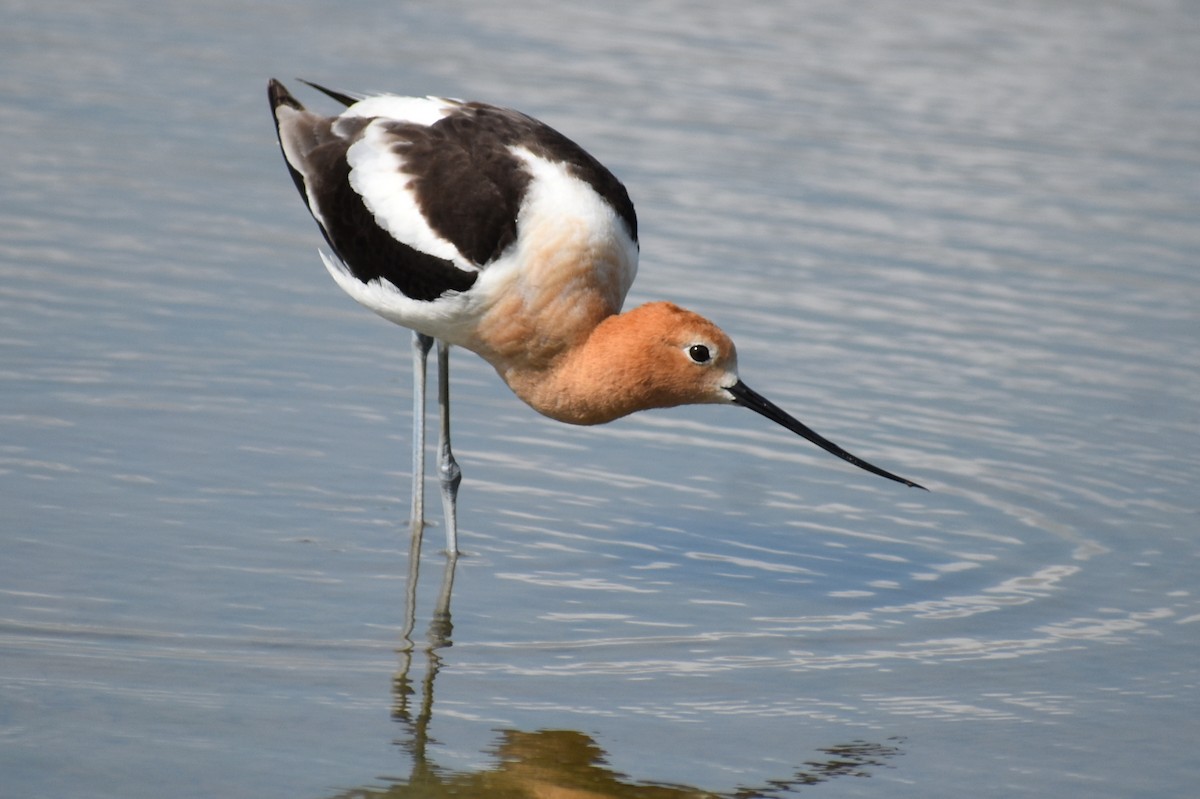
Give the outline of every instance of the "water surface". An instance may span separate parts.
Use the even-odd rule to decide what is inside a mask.
[[[1146,796],[1185,797],[1197,782],[1197,519],[1200,261],[1200,25],[1190,4],[772,3],[512,4],[502,16],[486,4],[234,4],[207,0],[168,12],[107,0],[70,7],[9,3],[0,40],[0,128],[7,144],[0,183],[0,764],[6,796],[211,796],[519,795],[570,787],[602,796]],[[744,380],[849,450],[932,488],[926,495],[860,472],[738,408],[676,408],[580,430],[537,417],[468,353],[453,361],[463,549],[448,597],[438,528],[431,528],[415,582],[406,527],[410,434],[408,336],[341,297],[316,258],[319,239],[280,163],[265,103],[265,80],[299,75],[344,89],[463,95],[522,108],[568,132],[624,178],[640,211],[643,266],[630,303],[669,298],[714,318],[737,340]]]

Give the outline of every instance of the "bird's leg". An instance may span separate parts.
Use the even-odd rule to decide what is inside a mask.
[[[453,456],[450,439],[449,364],[449,345],[439,339],[438,343],[438,396],[440,415],[439,456],[438,470],[441,486],[447,541],[447,553],[450,558],[456,558],[458,554],[456,501],[458,490],[462,477],[461,470]]]
[[[424,523],[423,505],[424,493],[425,417],[426,372],[427,356],[434,342],[433,338],[414,331],[413,336],[413,439],[412,485],[410,524],[414,536],[420,536]]]

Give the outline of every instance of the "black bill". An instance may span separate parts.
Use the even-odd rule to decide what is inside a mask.
[[[736,384],[726,389],[732,396],[735,404],[748,408],[812,442],[832,454],[864,470],[909,486],[926,490],[923,486],[889,472],[861,459],[821,436],[768,400],[751,389],[746,384],[739,380]]]

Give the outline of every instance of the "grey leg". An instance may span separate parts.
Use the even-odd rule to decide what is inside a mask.
[[[452,454],[450,439],[449,366],[448,364],[449,346],[438,340],[438,394],[440,414],[439,455],[438,471],[441,484],[447,541],[447,553],[452,559],[458,556],[456,500],[462,476],[461,470]]]
[[[424,522],[423,504],[424,496],[425,413],[426,375],[427,356],[434,342],[433,338],[413,331],[413,434],[412,489],[410,522],[414,535],[420,535]]]

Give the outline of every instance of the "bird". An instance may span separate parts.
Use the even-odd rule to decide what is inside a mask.
[[[425,379],[427,355],[437,343],[439,424],[438,465],[448,555],[458,555],[457,497],[462,475],[450,445],[449,347],[462,347],[485,359],[517,397],[548,418],[575,425],[604,424],[638,411],[690,404],[731,404],[750,409],[859,468],[910,487],[925,487],[871,464],[824,438],[741,381],[734,342],[715,323],[675,304],[659,300],[621,311],[638,269],[639,248],[635,208],[623,183],[585,149],[548,125],[518,111],[483,103],[429,96],[353,95],[301,81],[344,107],[337,115],[310,112],[276,79],[269,80],[268,94],[279,145],[288,170],[331,251],[319,254],[332,279],[354,300],[386,319],[413,331],[413,474],[411,522],[416,533],[424,526]]]

